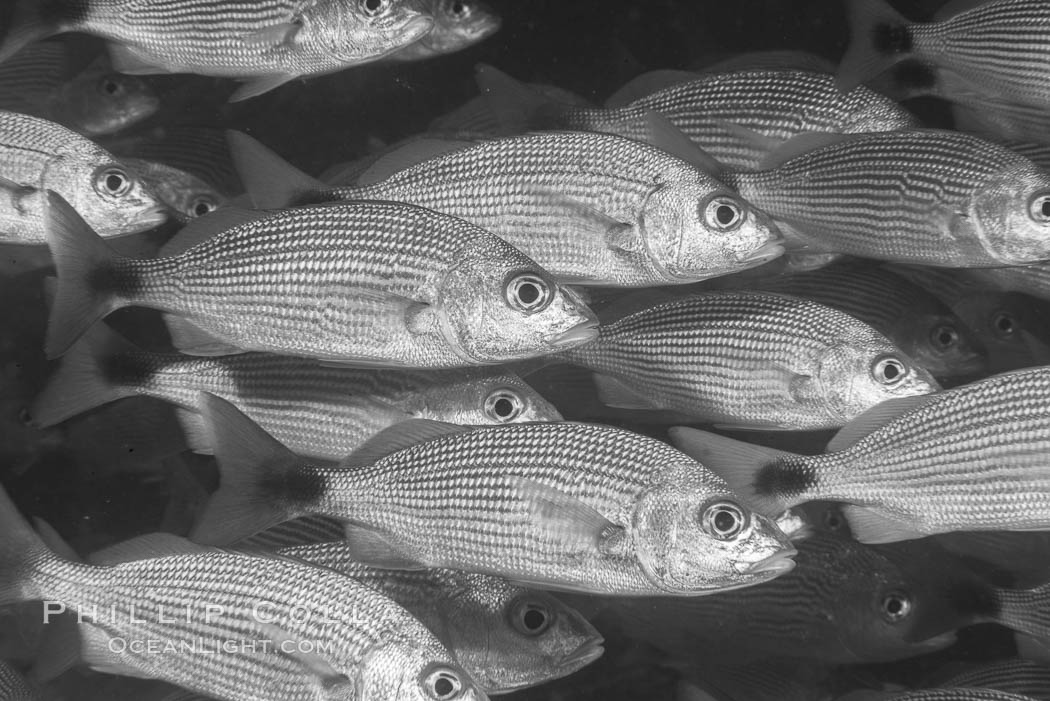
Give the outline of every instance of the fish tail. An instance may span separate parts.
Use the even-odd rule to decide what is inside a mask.
[[[1050,641],[1050,583],[1031,589],[1019,590],[1005,589],[997,590],[999,609],[995,621],[1015,631],[1027,634],[1044,641]]]
[[[34,403],[30,411],[33,425],[40,427],[52,426],[91,409],[130,396],[135,396],[136,392],[122,381],[128,365],[134,363],[129,352],[134,349],[103,323],[90,328],[62,359],[58,368]]]
[[[0,540],[0,605],[16,603],[41,598],[41,593],[34,580],[40,562],[53,554],[20,513],[4,489],[0,486],[0,532],[3,536]]]
[[[87,8],[87,0],[17,0],[10,22],[0,44],[0,62],[6,61],[29,44],[72,29],[84,15]]]
[[[911,22],[898,13],[883,0],[849,0],[847,6],[851,35],[850,43],[838,69],[837,82],[840,90],[847,91],[881,73],[911,54],[912,49]]]
[[[124,290],[131,280],[114,266],[116,255],[60,195],[49,191],[45,222],[47,239],[58,273],[58,282],[54,305],[50,315],[45,346],[46,356],[51,359],[61,356],[98,320],[125,304],[118,300],[116,293]]]
[[[286,447],[272,437],[228,401],[208,393],[201,393],[200,406],[220,472],[220,486],[209,501],[191,536],[195,542],[212,545],[229,545],[301,514],[320,499],[324,487],[323,479],[304,470],[302,461]]]
[[[475,77],[480,92],[485,98],[489,108],[501,127],[511,133],[519,133],[532,129],[551,129],[559,126],[560,117],[567,107],[533,89],[492,66],[481,64],[476,68]]]
[[[324,183],[299,170],[261,143],[242,133],[233,130],[226,132],[230,153],[235,167],[255,208],[262,209],[279,209],[300,203],[314,193],[328,189]]]
[[[668,431],[674,445],[724,479],[733,491],[759,512],[774,518],[791,506],[821,497],[814,492],[817,486],[817,471],[807,464],[805,457],[739,441],[689,427],[673,427]]]

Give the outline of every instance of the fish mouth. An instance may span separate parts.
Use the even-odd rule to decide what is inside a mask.
[[[558,348],[573,347],[595,340],[598,336],[599,332],[599,325],[597,321],[593,319],[589,319],[578,324],[552,340],[551,345]]]
[[[435,20],[429,16],[416,13],[416,16],[403,25],[400,36],[406,43],[396,48],[395,51],[402,48],[409,43],[413,43],[429,34],[435,25]]]
[[[748,574],[770,574],[771,578],[785,574],[793,569],[796,564],[793,558],[799,553],[796,549],[792,548],[777,553],[755,564],[743,571]]]
[[[737,260],[741,264],[753,267],[768,262],[777,258],[785,253],[785,248],[783,239],[779,237],[765,243],[758,248],[743,256],[738,256]]]
[[[560,667],[565,668],[579,669],[593,662],[602,656],[604,652],[604,638],[600,637],[588,641],[579,646],[575,651],[563,657],[560,661]]]

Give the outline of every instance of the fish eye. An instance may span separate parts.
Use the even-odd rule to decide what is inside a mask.
[[[125,171],[118,168],[110,167],[102,170],[97,173],[95,177],[95,189],[101,194],[116,197],[120,197],[127,194],[132,189],[132,180]]]
[[[827,528],[832,531],[838,531],[842,529],[843,525],[842,517],[836,509],[829,509],[825,512],[824,519],[824,523]]]
[[[548,608],[532,601],[523,598],[515,601],[510,612],[510,621],[513,627],[520,633],[527,636],[537,636],[547,631],[553,621],[553,617]]]
[[[959,342],[959,333],[955,327],[948,325],[940,325],[932,330],[930,338],[934,347],[943,351],[957,346]]]
[[[423,686],[428,696],[437,701],[448,701],[459,696],[464,686],[460,676],[452,669],[445,667],[437,667],[430,670],[424,675]]]
[[[530,315],[546,308],[553,299],[553,293],[548,283],[536,275],[529,273],[523,273],[512,277],[507,284],[505,292],[508,304],[514,309]]]
[[[217,207],[217,203],[209,197],[201,196],[193,200],[189,208],[189,215],[193,217],[200,217],[214,211]]]
[[[514,421],[522,414],[525,408],[525,402],[517,392],[508,388],[502,388],[492,392],[486,397],[484,405],[484,413],[492,420],[503,423]]]
[[[389,4],[389,0],[362,0],[361,5],[366,15],[370,17],[374,17],[384,12]]]
[[[743,509],[733,502],[725,501],[718,501],[701,508],[698,517],[699,522],[704,531],[714,538],[721,540],[729,540],[734,538],[742,532],[748,525],[748,518]]]
[[[901,382],[907,374],[907,368],[903,362],[894,356],[882,356],[874,361],[872,368],[872,375],[877,382],[884,385],[892,386]]]
[[[911,599],[906,593],[895,591],[886,595],[882,600],[880,604],[880,611],[884,619],[890,623],[897,623],[905,619],[910,613],[912,608]]]
[[[995,335],[1001,338],[1008,338],[1014,335],[1017,330],[1017,325],[1016,320],[1013,315],[1007,312],[998,312],[993,316],[992,323],[992,329]]]
[[[1029,215],[1034,222],[1041,224],[1050,224],[1050,193],[1044,193],[1036,194],[1029,202]]]
[[[106,95],[114,97],[124,93],[124,88],[121,82],[114,78],[109,76],[106,76],[101,79],[98,84],[99,91]]]
[[[738,228],[744,219],[744,210],[740,203],[735,199],[725,196],[716,196],[708,201],[703,212],[704,221],[708,227],[720,231],[727,232]]]
[[[451,13],[458,19],[465,19],[471,15],[471,8],[469,4],[461,1],[462,0],[455,0],[451,5]]]

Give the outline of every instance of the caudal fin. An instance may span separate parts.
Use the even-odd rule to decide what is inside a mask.
[[[672,427],[668,432],[674,445],[724,479],[733,491],[755,509],[768,516],[775,517],[791,506],[820,497],[811,493],[817,485],[816,471],[807,465],[803,456],[754,445],[688,427]]]
[[[20,513],[3,488],[0,486],[0,531],[3,535],[0,539],[0,605],[14,603],[41,598],[40,591],[33,579],[39,563],[52,555],[48,548]]]
[[[104,324],[98,324],[90,329],[70,350],[62,359],[58,368],[34,403],[30,412],[34,426],[45,427],[55,425],[81,413],[124,397],[135,396],[135,390],[119,383],[112,370],[128,365],[129,353],[135,349]]]
[[[883,0],[848,0],[847,9],[850,27],[850,43],[837,71],[837,82],[840,90],[847,91],[883,72],[898,62],[910,56],[912,51],[911,22],[899,14]]]
[[[75,25],[78,15],[83,12],[84,0],[17,0],[8,28],[0,44],[0,62],[5,61],[29,44],[71,29]]]
[[[211,498],[190,537],[199,544],[226,545],[234,543],[307,511],[310,504],[317,501],[324,487],[323,478],[309,473],[300,459],[229,402],[212,394],[202,393],[199,403],[220,470],[220,487]]]
[[[127,283],[126,275],[115,266],[116,255],[61,196],[49,191],[45,222],[46,237],[58,272],[57,292],[48,323],[45,351],[49,360],[61,356],[97,321],[124,304],[114,294]]]

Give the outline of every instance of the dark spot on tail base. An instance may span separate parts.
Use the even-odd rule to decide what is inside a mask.
[[[893,68],[892,75],[895,82],[902,87],[919,90],[926,90],[934,88],[937,82],[937,77],[932,67],[920,61],[904,61]]]
[[[282,468],[271,472],[260,481],[260,487],[266,494],[271,495],[277,499],[296,505],[310,505],[319,503],[324,495],[327,484],[325,476],[314,469],[303,469],[299,467],[289,470]]]
[[[41,22],[47,25],[56,26],[61,26],[68,23],[80,21],[87,17],[89,6],[88,0],[38,0],[38,15]]]
[[[102,375],[108,384],[119,386],[124,385],[134,385],[142,383],[149,379],[153,373],[153,368],[151,363],[143,357],[139,357],[133,354],[120,354],[103,358],[99,362],[99,367]]]
[[[946,601],[953,607],[955,611],[964,615],[972,615],[993,618],[999,615],[1001,607],[993,588],[977,580],[954,582],[945,587],[944,593]]]
[[[91,289],[97,292],[108,293],[113,293],[124,296],[131,296],[137,294],[142,288],[140,277],[133,271],[115,262],[108,262],[94,270],[88,280]]]
[[[815,470],[804,462],[796,459],[787,459],[779,458],[762,467],[757,473],[754,483],[756,494],[768,496],[798,496],[810,491],[817,485],[817,475]]]
[[[873,29],[873,43],[876,50],[882,54],[891,54],[906,53],[912,51],[912,39],[906,26],[883,24],[878,24]]]

